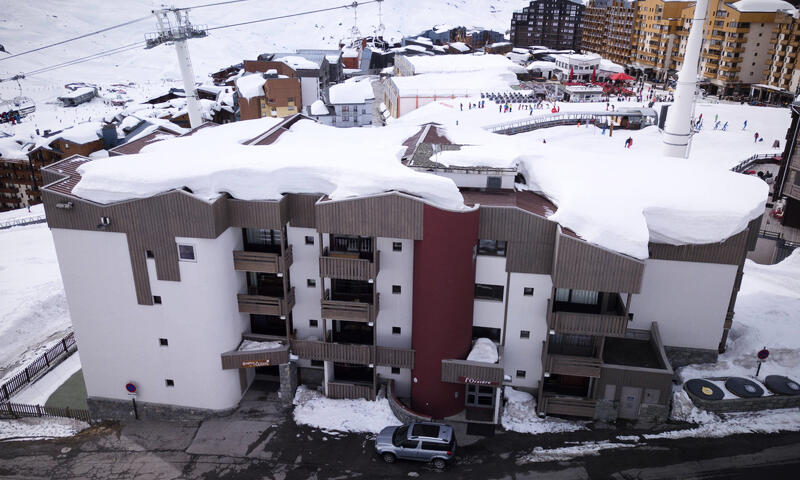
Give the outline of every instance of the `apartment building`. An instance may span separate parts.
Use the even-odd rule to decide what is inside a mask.
[[[684,23],[681,16],[684,9],[692,3],[685,1],[655,0],[641,0],[637,2],[638,7],[635,17],[636,26],[634,30],[631,63],[635,70],[647,78],[652,80],[663,81],[669,72],[677,70],[676,61],[681,55],[679,33],[684,31]]]
[[[513,14],[511,22],[510,37],[513,47],[544,46],[553,49],[565,49],[580,51],[582,47],[582,34],[583,18],[585,7],[580,0],[532,0],[528,6]]]
[[[797,93],[800,86],[800,73],[797,55],[800,44],[800,21],[792,14],[781,11],[776,14],[775,23],[777,24],[776,31],[770,41],[772,46],[767,53],[768,57],[767,68],[763,73],[765,77],[764,82],[765,86],[764,99],[775,100],[779,98],[785,98],[791,100]]]
[[[309,192],[309,182],[281,185],[278,200],[239,199],[226,193],[204,198],[185,186],[120,201],[94,202],[75,193],[87,158],[74,156],[46,168],[43,195],[80,352],[93,418],[127,418],[132,407],[126,384],[135,384],[138,415],[182,417],[232,410],[258,374],[280,379],[282,401],[290,403],[297,383],[319,386],[331,398],[375,398],[380,385],[386,385],[390,405],[400,418],[432,418],[488,424],[498,423],[504,385],[538,393],[540,414],[568,415],[607,420],[665,418],[671,397],[672,368],[696,361],[713,361],[726,342],[746,251],[753,245],[759,220],[720,244],[679,246],[651,243],[649,259],[640,260],[592,244],[548,218],[558,207],[535,192],[516,190],[517,167],[450,166],[439,162],[440,152],[460,150],[442,126],[427,123],[399,145],[404,167],[415,171],[413,178],[447,177],[460,189],[463,207],[454,209],[412,193],[412,184],[372,194],[337,198]],[[313,135],[310,120],[298,115],[281,120],[235,148],[253,148],[269,157],[285,133]],[[236,123],[202,128],[203,143],[231,142],[230,128],[253,127]],[[477,343],[494,347],[494,358],[472,356]],[[261,180],[237,177],[236,183]]]
[[[635,21],[637,10],[638,2],[631,0],[594,0],[585,8],[581,50],[585,52],[597,53],[615,63],[625,66],[631,62],[634,35],[636,30]]]
[[[772,200],[785,202],[780,220],[781,224],[795,233],[791,239],[795,239],[800,231],[800,156],[798,132],[800,124],[800,102],[796,101],[791,104],[791,115],[792,121],[786,136],[786,142],[781,165],[773,189]]]
[[[245,60],[243,64],[244,74],[235,81],[238,96],[239,116],[240,120],[247,120],[270,116],[275,117],[284,117],[299,113],[303,107],[301,81],[295,70],[284,62],[275,61]]]

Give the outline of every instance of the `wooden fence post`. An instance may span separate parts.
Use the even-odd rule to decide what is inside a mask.
[[[38,417],[41,417],[42,415],[41,406],[37,404],[36,407],[36,412]]]
[[[2,387],[2,391],[5,399],[9,399],[10,397],[10,396],[7,389],[7,385],[3,383]]]

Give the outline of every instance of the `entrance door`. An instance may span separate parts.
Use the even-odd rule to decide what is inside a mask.
[[[496,388],[488,386],[466,385],[466,398],[465,402],[466,410],[466,417],[468,420],[481,421],[491,421],[493,417],[496,392]]]
[[[637,419],[638,417],[641,400],[641,388],[629,387],[622,387],[619,410],[618,414],[619,418],[628,419]]]

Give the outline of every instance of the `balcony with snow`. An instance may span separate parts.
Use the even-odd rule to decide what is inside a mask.
[[[481,423],[497,423],[501,389],[504,378],[504,368],[502,356],[502,346],[498,345],[488,338],[478,338],[473,343],[472,349],[464,360],[458,359],[442,359],[442,366],[441,381],[448,383],[457,383],[465,385],[465,410],[445,420],[453,421],[467,421]]]
[[[241,342],[235,350],[221,353],[222,369],[255,368],[273,366],[284,364],[289,362],[289,347],[288,342],[274,339],[270,337],[256,334],[243,334]]]

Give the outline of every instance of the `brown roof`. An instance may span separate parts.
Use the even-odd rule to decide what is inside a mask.
[[[80,181],[81,177],[77,170],[78,167],[92,160],[92,159],[76,155],[60,161],[43,168],[45,170],[66,176],[64,178],[46,186],[45,189],[57,193],[65,195],[73,195],[72,190],[75,186]]]
[[[467,189],[462,189],[461,193],[464,198],[465,205],[471,206],[478,204],[486,206],[514,206],[534,214],[545,218],[556,212],[557,208],[554,204],[544,197],[529,191],[514,191],[510,190],[492,191],[486,191]]]
[[[163,140],[165,135],[174,137],[178,136],[178,134],[159,128],[150,133],[137,139],[113,148],[109,150],[109,155],[112,156],[133,154],[137,154],[147,145]]]

